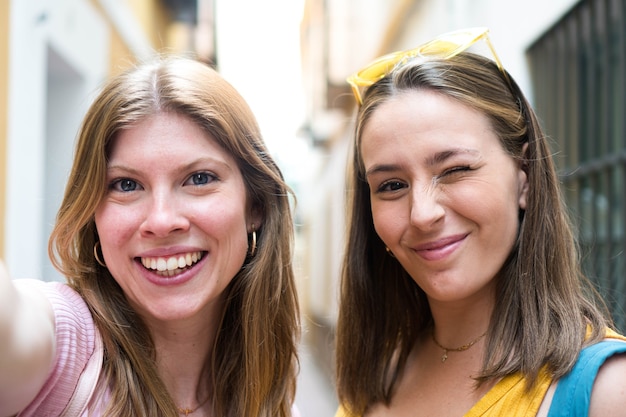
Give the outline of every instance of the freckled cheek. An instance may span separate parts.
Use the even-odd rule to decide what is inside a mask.
[[[136,233],[139,229],[142,219],[140,210],[128,210],[127,208],[121,209],[113,205],[109,205],[101,208],[96,211],[95,218],[96,225],[99,237],[103,244],[121,245]]]
[[[246,224],[246,217],[243,209],[243,205],[220,203],[222,204],[207,204],[199,206],[195,209],[189,211],[187,217],[190,223],[201,229],[207,234],[216,236],[242,236],[245,241],[247,235]]]

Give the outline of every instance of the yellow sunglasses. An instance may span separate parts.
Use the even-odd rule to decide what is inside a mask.
[[[510,82],[499,58],[488,36],[489,30],[484,27],[474,27],[446,33],[424,44],[410,50],[394,52],[378,58],[359,71],[347,78],[347,82],[351,85],[353,93],[359,105],[362,105],[362,91],[384,77],[388,75],[414,58],[428,58],[449,59],[466,50],[479,41],[484,40],[489,48],[496,64],[509,84]]]

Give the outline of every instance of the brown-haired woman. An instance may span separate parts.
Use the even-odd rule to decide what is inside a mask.
[[[73,167],[50,243],[50,253],[56,266],[67,278],[67,284],[17,280],[13,282],[0,270],[0,318],[0,415],[65,415],[286,417],[292,415],[297,368],[298,308],[292,266],[292,221],[289,189],[263,143],[257,122],[243,98],[220,75],[203,63],[180,57],[163,57],[152,63],[137,66],[107,83],[87,113],[79,135]]]
[[[626,342],[611,329],[611,322],[580,269],[573,234],[564,209],[548,144],[534,113],[515,82],[500,64],[484,29],[473,29],[447,34],[411,51],[387,56],[349,79],[360,105],[357,116],[350,193],[351,221],[342,281],[337,339],[338,394],[342,406],[336,416],[568,416],[588,410],[591,416],[624,415],[626,408],[626,354]],[[492,59],[466,51],[471,44],[486,42],[493,53]]]

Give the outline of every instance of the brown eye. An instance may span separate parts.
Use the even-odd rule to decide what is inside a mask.
[[[403,182],[399,181],[388,181],[381,184],[377,191],[380,192],[396,191],[405,188],[405,184]]]

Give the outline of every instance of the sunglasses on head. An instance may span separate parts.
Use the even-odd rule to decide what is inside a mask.
[[[494,61],[510,86],[510,81],[494,48],[488,36],[489,30],[484,27],[478,27],[459,30],[443,34],[430,41],[410,50],[394,52],[378,58],[346,79],[351,86],[359,107],[363,102],[363,94],[367,88],[415,58],[424,58],[449,59],[467,50],[478,42],[484,40],[492,54]]]

